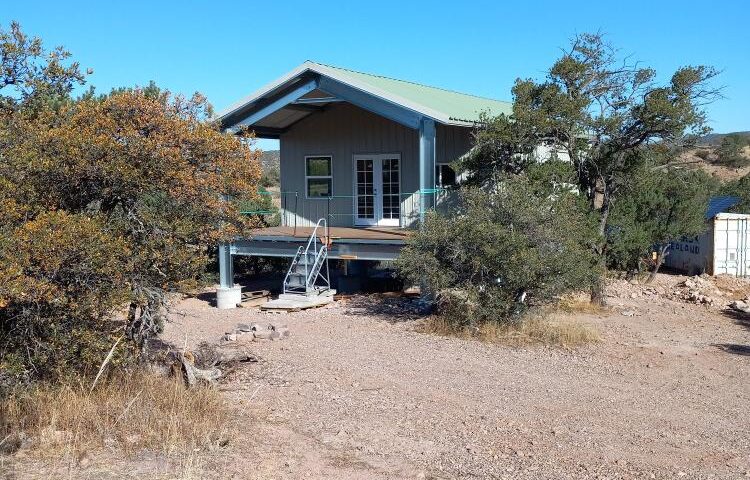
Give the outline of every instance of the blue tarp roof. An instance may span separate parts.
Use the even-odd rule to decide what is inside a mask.
[[[714,218],[717,214],[724,212],[734,206],[741,202],[738,197],[730,196],[718,196],[710,199],[708,207],[706,213],[706,218],[710,219]]]

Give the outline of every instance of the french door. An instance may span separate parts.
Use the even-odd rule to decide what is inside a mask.
[[[400,226],[400,171],[401,163],[399,154],[376,154],[374,155],[354,155],[354,211],[355,225],[366,226]]]

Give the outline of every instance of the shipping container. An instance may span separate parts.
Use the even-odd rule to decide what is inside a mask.
[[[750,277],[750,215],[731,213],[717,213],[708,220],[708,230],[704,234],[691,238],[686,238],[672,243],[663,265],[691,275],[705,273],[712,275],[727,274],[735,276]]]

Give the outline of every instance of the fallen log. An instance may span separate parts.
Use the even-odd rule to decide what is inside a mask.
[[[176,353],[179,365],[173,365],[172,372],[180,371],[187,385],[192,386],[203,384],[214,384],[222,377],[234,370],[239,364],[259,361],[256,357],[243,349],[215,345],[203,341],[193,352],[189,351]]]
[[[179,362],[181,362],[183,377],[187,385],[192,387],[202,383],[205,384],[211,384],[216,382],[221,376],[223,372],[219,369],[214,367],[206,369],[202,369],[195,366],[190,355],[187,351],[186,353],[178,353]]]

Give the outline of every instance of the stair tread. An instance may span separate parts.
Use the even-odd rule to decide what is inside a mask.
[[[318,245],[317,241],[309,241],[307,245],[312,248],[306,250],[300,247],[293,259],[284,281],[284,290],[292,290],[297,294],[305,295],[320,291],[321,287],[315,285],[323,266],[327,259],[328,249],[325,244]],[[312,285],[307,284],[311,280]]]

